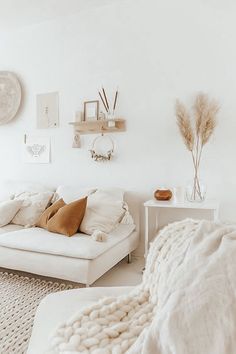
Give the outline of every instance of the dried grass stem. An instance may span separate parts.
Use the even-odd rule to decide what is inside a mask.
[[[179,128],[180,133],[187,149],[191,152],[194,168],[194,180],[193,197],[194,201],[198,196],[202,201],[203,195],[202,197],[201,190],[199,180],[199,168],[201,160],[203,147],[208,142],[214,131],[217,123],[216,118],[217,114],[219,110],[219,106],[217,102],[209,99],[208,95],[200,93],[196,96],[193,107],[193,119],[191,119],[190,115],[183,103],[177,100],[175,109],[177,120],[177,124]]]

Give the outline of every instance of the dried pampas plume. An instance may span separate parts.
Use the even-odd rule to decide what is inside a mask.
[[[201,93],[197,95],[195,101],[193,108],[194,112],[195,122],[196,134],[199,134],[204,117],[206,107],[208,106],[208,99],[206,94]]]
[[[193,107],[195,118],[196,135],[198,136],[201,141],[203,146],[208,142],[216,126],[216,116],[219,110],[219,104],[214,100],[210,100],[206,94],[199,93],[197,96]]]
[[[201,125],[200,134],[201,141],[203,146],[208,142],[211,136],[212,135],[217,124],[216,116],[219,111],[220,108],[218,103],[215,101],[213,100],[208,102],[208,106],[205,113],[204,118]]]
[[[176,103],[176,109],[177,123],[184,142],[188,150],[191,151],[193,150],[194,142],[194,135],[191,123],[190,117],[185,107],[181,102],[177,100]]]
[[[199,189],[194,192],[199,193],[199,197],[201,198],[198,176],[198,171],[202,153],[202,150],[204,146],[209,140],[213,133],[217,123],[216,118],[217,114],[219,110],[219,104],[214,100],[209,99],[208,95],[200,93],[196,96],[193,108],[193,112],[194,114],[192,122],[189,114],[185,106],[181,102],[177,100],[175,109],[177,120],[177,124],[184,142],[188,150],[191,152],[194,165],[195,173],[195,187]]]

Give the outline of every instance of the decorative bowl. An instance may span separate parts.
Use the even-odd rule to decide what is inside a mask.
[[[172,194],[171,190],[167,189],[168,190],[162,190],[158,189],[154,192],[154,196],[156,200],[163,201],[167,201],[171,199],[172,198]]]

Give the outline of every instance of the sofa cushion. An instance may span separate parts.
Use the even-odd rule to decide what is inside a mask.
[[[94,188],[82,188],[79,186],[70,186],[60,185],[56,190],[55,195],[53,199],[53,203],[54,202],[61,198],[66,202],[64,203],[70,203],[74,201],[78,200],[87,196],[88,196],[96,191],[96,189]]]
[[[124,203],[123,199],[124,191],[120,189],[116,188],[111,188],[109,189],[99,189],[94,193],[88,196],[87,208],[82,222],[80,227],[80,231],[90,235],[96,230],[98,230],[107,233],[111,232],[118,224],[121,220],[125,213],[125,211],[123,207]]]
[[[58,210],[48,221],[47,226],[47,230],[51,232],[58,233],[68,236],[72,236],[77,233],[85,212],[87,201],[87,197],[84,198],[65,205],[58,209]]]
[[[12,221],[12,223],[25,226],[34,226],[49,203],[52,198],[53,194],[52,192],[39,192],[41,193],[33,192],[24,192],[14,197],[16,198],[15,199],[23,201],[22,206],[18,212],[15,216]]]
[[[37,223],[36,224],[37,227],[41,227],[42,228],[47,229],[47,224],[50,218],[54,216],[60,208],[66,205],[66,204],[63,199],[59,199],[59,200],[46,209],[40,217]]]
[[[48,191],[54,192],[54,189],[50,187],[43,185],[40,183],[35,182],[31,181],[23,181],[5,180],[0,183],[0,201],[11,199],[13,199],[15,195],[19,195],[20,193],[27,192],[34,192],[40,193]]]
[[[7,201],[0,202],[0,227],[2,227],[10,223],[16,214],[19,210],[22,204],[22,201],[18,200],[5,200]]]
[[[135,228],[135,225],[127,225],[119,224],[117,228],[110,233],[106,242],[97,242],[92,239],[92,237],[84,234],[78,233],[71,237],[66,237],[62,235],[50,232],[41,228],[32,228],[24,229],[6,234],[0,235],[0,246],[9,248],[41,253],[60,255],[68,257],[87,259],[94,259],[108,250],[129,236]]]

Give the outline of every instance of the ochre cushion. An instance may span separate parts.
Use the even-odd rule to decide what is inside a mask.
[[[47,229],[47,224],[51,217],[52,217],[57,213],[59,209],[66,205],[66,204],[63,199],[60,199],[52,205],[46,209],[40,217],[37,223],[36,224],[37,227],[41,227],[42,228]]]
[[[47,230],[51,232],[58,233],[68,236],[71,236],[77,233],[84,216],[86,208],[87,202],[87,196],[85,198],[78,200],[61,207],[56,213],[56,214],[49,219],[47,223]]]

